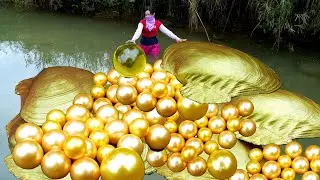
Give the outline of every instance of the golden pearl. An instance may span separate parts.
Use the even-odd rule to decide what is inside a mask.
[[[86,150],[85,157],[88,157],[94,159],[96,157],[97,153],[97,148],[95,144],[91,139],[87,138],[86,137],[85,143],[86,141]]]
[[[144,69],[144,72],[148,72],[146,73],[152,74],[153,72],[153,66],[152,65],[147,63]]]
[[[129,105],[124,105],[120,103],[115,104],[114,106],[119,112],[124,114],[125,113],[129,111],[130,109],[131,111],[131,106]]]
[[[221,115],[223,119],[228,120],[236,118],[238,118],[239,114],[239,110],[236,108],[237,107],[231,104],[226,104],[222,107],[221,111]]]
[[[296,157],[301,155],[302,153],[302,148],[301,144],[296,141],[293,141],[289,143],[285,146],[285,153],[290,156],[290,158],[294,159]]]
[[[67,156],[72,159],[78,159],[83,158],[86,152],[86,144],[85,139],[79,136],[70,136],[69,138],[68,136],[64,143],[63,148],[64,151]]]
[[[179,80],[176,79],[176,78],[172,78],[174,79],[171,79],[169,83],[176,89],[174,90],[177,90],[181,88],[182,86],[183,88],[183,84],[180,83]]]
[[[310,161],[313,159],[318,158],[320,158],[320,147],[316,145],[311,145],[306,148],[304,156]]]
[[[153,95],[157,98],[161,98],[166,96],[168,92],[168,89],[165,83],[161,82],[154,82],[150,88],[151,88],[151,91]]]
[[[104,105],[102,106],[98,109],[96,113],[96,117],[100,119],[105,123],[109,122],[113,120],[115,120],[119,118],[119,113],[116,108],[115,108],[111,105]]]
[[[199,128],[207,127],[208,123],[208,118],[205,116],[203,116],[203,117],[199,119],[194,121],[194,122],[197,126]]]
[[[158,81],[166,83],[169,83],[169,79],[170,81],[169,77],[165,71],[155,71],[157,72],[153,72],[152,76],[150,77],[157,82]]]
[[[103,130],[104,126],[104,122],[100,119],[95,117],[92,117],[88,119],[85,124],[86,124],[87,127],[90,133],[96,130]]]
[[[138,80],[138,78],[136,77],[120,77],[117,84],[119,85],[119,87],[123,85],[130,85],[134,87],[135,87]]]
[[[205,115],[208,109],[208,104],[201,104],[199,103],[186,98],[179,98],[177,104],[178,110],[181,116],[186,119],[194,121],[199,119]]]
[[[83,121],[68,121],[65,125],[63,129],[64,132],[69,136],[77,136],[88,137],[89,133],[89,130]]]
[[[320,179],[319,175],[315,172],[311,171],[307,171],[309,172],[304,173],[302,177],[302,180],[320,180]]]
[[[260,173],[261,169],[261,165],[260,162],[259,162],[255,160],[252,160],[248,162],[246,166],[246,168],[249,173],[253,175],[254,174]]]
[[[109,142],[114,145],[116,145],[121,137],[127,134],[128,134],[128,126],[124,121],[120,120],[115,120],[108,122],[105,126],[105,130],[107,131],[109,138]]]
[[[258,148],[253,148],[255,149],[251,149],[249,153],[249,158],[250,160],[254,160],[260,162],[263,158],[263,154],[262,150]]]
[[[227,121],[227,129],[232,132],[235,132],[240,130],[240,125],[241,121],[237,118],[233,118],[235,119],[231,119]]]
[[[145,71],[141,72],[137,75],[138,80],[139,79],[148,78],[150,78],[150,74],[147,72],[143,72]]]
[[[119,85],[116,95],[116,97],[119,102],[125,105],[129,105],[135,102],[137,98],[137,91],[134,86],[128,85],[121,85],[120,87]]]
[[[188,139],[195,136],[197,133],[197,128],[196,124],[192,121],[188,120],[186,120],[181,123],[180,124],[178,130],[181,135],[186,139]]]
[[[235,146],[236,142],[237,144],[237,139],[234,133],[229,131],[225,131],[221,132],[218,136],[218,142],[221,147],[226,149],[230,149]]]
[[[42,139],[43,133],[42,129],[38,126],[32,123],[23,123],[25,124],[21,124],[16,130],[15,135],[15,140],[17,143],[27,139],[34,140],[40,144]]]
[[[170,133],[176,133],[178,129],[178,126],[176,122],[174,121],[167,121],[169,120],[165,121],[164,126],[168,129]]]
[[[163,71],[162,67],[161,66],[162,60],[158,60],[154,62],[156,63],[153,64],[153,68],[154,72],[157,71]]]
[[[174,89],[173,85],[169,84],[167,84],[168,92],[167,91],[167,96],[174,98],[175,96],[175,87]]]
[[[155,81],[150,78],[141,78],[143,79],[139,79],[137,82],[136,86],[138,93],[145,92],[143,91],[147,92],[151,91],[151,87],[154,82]]]
[[[208,123],[208,127],[214,134],[218,134],[225,130],[226,128],[226,122],[222,117],[218,116],[215,116],[211,118]]]
[[[202,128],[198,130],[200,131],[198,131],[197,136],[201,141],[205,143],[206,142],[210,140],[211,140],[212,134],[211,130],[209,128],[205,127]]]
[[[167,161],[167,159],[168,159],[166,150],[160,151],[153,151],[149,149],[147,153],[146,158],[147,162],[153,167],[159,167],[164,165]]]
[[[21,168],[26,169],[32,169],[36,167],[41,164],[41,160],[43,157],[43,151],[41,147],[36,141],[32,140],[25,140],[21,142],[19,142],[17,143],[13,150],[12,155],[15,164]]]
[[[297,156],[299,157],[294,158],[292,162],[292,166],[291,164],[292,169],[294,169],[297,174],[302,174],[308,171],[309,169],[309,162],[307,158],[301,156]]]
[[[219,109],[219,105],[217,104],[208,104],[208,109],[206,113],[206,117],[209,119],[218,115]]]
[[[63,145],[67,137],[67,135],[64,131],[60,130],[53,130],[48,132],[43,135],[42,142],[41,144],[44,151],[45,152],[49,152],[49,151],[54,149],[57,150],[61,150],[63,149]]]
[[[286,168],[282,170],[281,174],[281,178],[283,178],[285,180],[295,180],[296,173],[295,172],[292,168]]]
[[[92,96],[89,94],[83,93],[79,93],[81,94],[76,95],[73,101],[73,104],[77,104],[85,106],[88,110],[91,110],[93,106],[93,101],[94,103]]]
[[[108,157],[108,156],[115,148],[114,146],[107,144],[105,145],[104,145],[98,148],[97,155],[97,159],[100,164],[102,162],[104,158]]]
[[[42,171],[48,178],[55,179],[60,179],[65,177],[69,173],[71,166],[71,162],[70,158],[66,156],[66,155],[63,151],[59,150],[52,150],[44,155],[42,160],[41,163],[41,167]]]
[[[120,75],[115,69],[111,68],[113,69],[110,69],[107,75],[108,79],[109,82],[114,85],[115,84],[117,84],[119,77],[120,79]]]
[[[291,165],[292,161],[290,157],[291,156],[286,155],[282,155],[278,158],[278,162],[280,166],[280,167],[284,169],[285,168],[289,168]]]
[[[106,92],[104,86],[100,85],[93,85],[95,86],[91,87],[90,92],[93,98],[95,98],[95,99],[104,97],[106,94]]]
[[[252,180],[269,180],[262,174],[255,174],[249,179]]]
[[[96,73],[93,77],[93,80],[95,84],[101,85],[103,86],[107,83],[108,79],[108,78],[107,74],[106,74],[102,72],[100,72]]]
[[[98,148],[104,145],[109,143],[109,137],[108,133],[104,130],[96,130],[92,132],[91,133],[89,137],[95,144],[97,147]]]
[[[247,116],[251,115],[254,110],[254,106],[252,102],[249,100],[240,100],[236,106],[239,111],[239,114],[242,116]]]
[[[173,172],[179,172],[183,171],[186,167],[187,164],[183,159],[181,154],[177,152],[170,154],[167,161],[167,167]]]
[[[149,145],[150,149],[158,151],[162,150],[169,144],[171,136],[170,137],[170,133],[163,125],[157,124],[152,126],[151,126],[148,133],[145,137],[145,140],[148,145]]]
[[[186,162],[188,162],[196,158],[197,156],[197,151],[195,147],[191,146],[185,146],[181,151],[181,155],[183,160]]]
[[[136,119],[146,119],[145,115],[140,110],[136,109],[132,109],[130,110],[125,113],[124,112],[123,118],[122,118],[124,122],[126,122],[127,125],[129,125]]]
[[[172,133],[171,136],[169,143],[166,148],[168,148],[166,149],[172,152],[180,152],[183,148],[185,145],[185,141],[184,139],[180,134],[176,133]]]
[[[320,171],[320,158],[315,158],[317,159],[312,159],[310,163],[310,167],[312,170],[313,171],[319,173]]]
[[[127,135],[122,136],[119,140],[117,144],[117,148],[127,148],[131,149],[135,151],[140,155],[142,154],[144,148],[144,144],[142,142],[140,138],[135,135],[131,134],[127,134]]]
[[[157,101],[156,97],[151,94],[153,93],[149,92],[144,92],[140,93],[137,97],[136,104],[138,108],[142,111],[147,112],[152,110],[156,107]]]
[[[225,179],[229,178],[236,172],[237,168],[237,161],[234,155],[230,152],[226,150],[216,150],[218,151],[214,151],[209,157],[207,163],[207,167],[209,172],[214,178],[221,179]]]
[[[44,134],[45,133],[46,133],[53,130],[61,130],[62,128],[59,122],[53,121],[47,121],[43,123],[41,128]]]
[[[94,112],[95,114],[99,108],[104,105],[112,105],[112,103],[109,99],[105,98],[99,98],[95,100],[93,104],[93,108],[92,108]]]
[[[72,180],[98,180],[100,177],[100,168],[97,162],[94,160],[90,158],[85,157],[80,159],[79,159],[74,162],[73,163],[70,170],[70,175]]]
[[[269,161],[267,162],[263,165],[262,170],[263,174],[269,179],[271,179],[279,177],[281,173],[281,168],[279,164],[275,161]]]
[[[66,114],[66,120],[69,121],[81,121],[85,122],[86,120],[90,118],[90,112],[85,106],[76,104],[77,105],[72,105],[67,109]]]
[[[134,180],[139,180],[143,179],[145,170],[143,161],[142,160],[140,156],[134,151],[130,149],[124,148],[115,148],[108,156],[108,157],[103,160],[100,166],[101,178],[104,179],[116,179],[123,180],[127,179]]]
[[[46,116],[46,121],[52,121],[59,122],[61,126],[62,127],[66,122],[66,116],[64,112],[58,109],[54,109],[50,111],[49,111]]]
[[[177,112],[177,106],[176,102],[173,98],[166,96],[168,97],[164,97],[160,99],[159,99],[156,105],[156,109],[159,114],[164,117],[169,117],[173,115]]]
[[[255,133],[256,129],[256,125],[255,122],[254,122],[250,119],[245,119],[241,120],[240,126],[240,130],[239,131],[241,135],[247,137],[251,136]]]
[[[175,111],[177,112],[173,115],[167,118],[167,121],[177,121],[180,117],[180,115],[178,111]]]
[[[246,171],[241,169],[237,169],[235,173],[230,179],[231,180],[249,180],[249,176],[247,172]]]
[[[144,119],[139,118],[134,120],[130,123],[129,127],[129,131],[130,133],[135,135],[140,138],[142,138],[146,136],[149,130],[149,125],[148,121],[147,121]]]
[[[204,146],[203,150],[205,151],[205,153],[209,155],[215,151],[219,149],[219,146],[217,142],[213,140],[209,140],[211,141],[207,141],[204,145]]]
[[[180,90],[176,90],[175,94],[175,98],[177,101],[181,98],[183,97],[180,92]]]
[[[118,100],[116,96],[117,92],[117,91],[119,87],[118,85],[113,85],[111,86],[107,89],[107,90],[106,94],[108,99],[113,103],[118,103]]]
[[[185,144],[185,146],[191,146],[195,147],[197,151],[197,155],[199,155],[203,152],[204,146],[203,142],[198,138],[193,138],[195,137],[188,139]]]
[[[166,118],[162,116],[157,112],[156,108],[152,109],[154,110],[145,113],[145,117],[147,121],[148,121],[150,126],[157,124],[159,124],[163,125],[165,123],[166,119]]]
[[[187,171],[193,176],[201,176],[206,172],[207,168],[207,163],[202,157],[198,157],[188,163],[187,166]]]
[[[278,145],[274,144],[269,144],[265,146],[264,145],[263,151],[263,155],[265,159],[269,161],[270,160],[276,161],[280,156],[281,150],[280,152],[280,147]]]

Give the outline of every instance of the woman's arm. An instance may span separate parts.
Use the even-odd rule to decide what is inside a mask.
[[[139,40],[140,35],[141,36],[143,28],[143,24],[141,23],[139,23],[137,28],[132,38],[130,38],[132,39],[128,41],[131,42],[135,42],[138,38]]]
[[[177,41],[178,42],[179,42],[182,40],[171,31],[162,24],[161,24],[159,28],[160,31],[165,34],[169,37]]]

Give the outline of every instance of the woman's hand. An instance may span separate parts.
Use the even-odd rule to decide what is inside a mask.
[[[132,43],[136,44],[137,43],[133,40],[129,40],[125,42],[128,43]]]
[[[180,38],[176,40],[177,42],[178,43],[183,42],[188,40],[186,39],[180,39]]]

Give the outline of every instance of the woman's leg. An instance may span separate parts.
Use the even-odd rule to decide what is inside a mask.
[[[147,58],[149,59],[149,63],[152,64],[154,64],[155,61],[159,59],[160,50],[160,46],[158,42],[157,44],[152,45],[151,50],[150,48],[149,55],[151,57]]]

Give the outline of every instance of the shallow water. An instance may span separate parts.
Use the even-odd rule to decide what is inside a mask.
[[[111,55],[116,48],[127,40],[130,39],[136,28],[136,24],[129,24],[105,21],[94,20],[86,18],[35,12],[28,12],[20,13],[5,9],[0,9],[0,80],[1,84],[0,95],[1,99],[0,104],[1,123],[0,136],[1,149],[0,160],[0,179],[16,179],[8,171],[3,160],[9,153],[5,129],[5,125],[20,111],[20,97],[15,94],[15,85],[22,80],[34,76],[46,67],[53,66],[72,66],[87,69],[93,72],[101,71],[105,71],[110,67]],[[320,104],[320,54],[316,52],[303,51],[292,54],[285,52],[276,52],[259,44],[252,42],[246,38],[242,37],[237,37],[225,41],[215,42],[230,46],[251,54],[257,57],[276,71],[282,79],[284,84],[283,87],[294,92],[302,94]],[[206,41],[205,34],[189,34],[184,30],[173,29],[180,36],[191,40]],[[174,42],[161,34],[160,39],[162,50]],[[311,144],[320,144],[320,139],[306,139],[302,141],[305,146]],[[151,176],[146,176],[146,179],[164,179],[159,176],[153,175]]]

